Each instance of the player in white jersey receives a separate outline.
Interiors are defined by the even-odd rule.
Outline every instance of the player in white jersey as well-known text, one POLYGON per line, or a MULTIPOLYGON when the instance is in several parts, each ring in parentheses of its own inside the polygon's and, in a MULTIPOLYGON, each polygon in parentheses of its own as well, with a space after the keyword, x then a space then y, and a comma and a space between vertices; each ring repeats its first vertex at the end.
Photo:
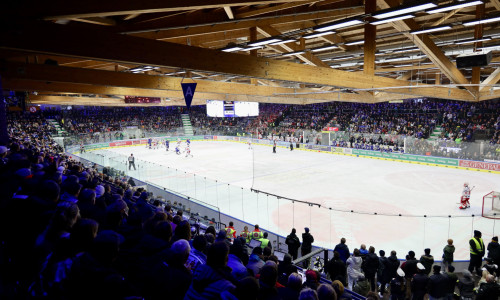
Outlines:
POLYGON ((469 187, 469 185, 466 181, 466 183, 464 183, 464 188, 462 192, 461 201, 461 206, 458 208, 463 209, 470 208, 470 204, 469 202, 470 198, 471 190, 469 187))
POLYGON ((251 139, 248 139, 248 149, 252 149, 252 146, 251 139))
POLYGON ((193 155, 191 153, 190 146, 188 145, 185 150, 186 154, 186 157, 190 156, 193 157, 193 155))

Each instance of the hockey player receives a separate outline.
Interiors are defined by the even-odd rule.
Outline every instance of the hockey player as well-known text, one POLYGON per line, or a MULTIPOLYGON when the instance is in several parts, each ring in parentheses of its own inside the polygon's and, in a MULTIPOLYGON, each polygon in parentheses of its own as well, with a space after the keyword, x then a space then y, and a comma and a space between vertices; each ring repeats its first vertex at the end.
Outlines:
POLYGON ((190 139, 187 139, 186 142, 188 148, 190 145, 190 139))
POLYGON ((193 157, 193 155, 191 155, 189 144, 186 146, 185 153, 186 151, 186 157, 190 156, 193 157))
POLYGON ((175 149, 175 153, 178 155, 182 154, 181 153, 179 146, 178 144, 175 149))
POLYGON ((169 141, 168 138, 165 142, 166 151, 169 151, 169 141))
POLYGON ((466 181, 466 183, 464 183, 464 187, 461 198, 461 206, 458 208, 463 209, 470 208, 470 204, 469 202, 471 190, 469 187, 469 185, 466 181))
POLYGON ((152 149, 152 140, 150 137, 148 140, 148 148, 151 149, 152 149))
POLYGON ((251 139, 248 139, 248 149, 252 149, 251 139))

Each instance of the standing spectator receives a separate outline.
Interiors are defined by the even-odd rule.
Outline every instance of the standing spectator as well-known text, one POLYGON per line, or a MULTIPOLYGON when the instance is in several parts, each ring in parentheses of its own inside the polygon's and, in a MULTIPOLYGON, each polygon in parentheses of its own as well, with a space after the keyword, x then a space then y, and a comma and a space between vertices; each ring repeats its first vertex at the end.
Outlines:
POLYGON ((500 296, 500 286, 496 281, 495 283, 495 278, 493 275, 489 274, 486 278, 486 283, 482 283, 476 291, 476 300, 497 300, 500 296))
POLYGON ((288 248, 288 253, 292 256, 294 260, 296 260, 298 256, 298 248, 299 250, 301 244, 299 239, 297 235, 296 234, 296 230, 294 227, 289 235, 287 236, 285 242, 287 244, 288 248))
POLYGON ((349 249, 347 245, 346 244, 346 240, 345 238, 341 238, 340 243, 335 246, 334 251, 336 251, 339 253, 341 261, 342 260, 345 264, 350 255, 349 249))
POLYGON ((472 300, 474 296, 474 287, 475 289, 474 281, 472 277, 472 273, 466 269, 465 268, 462 272, 463 277, 459 279, 458 286, 460 298, 462 300, 472 300))
POLYGON ((448 239, 447 243, 449 243, 444 247, 443 251, 442 260, 442 267, 443 271, 446 271, 447 270, 449 266, 451 266, 454 260, 454 256, 455 248, 453 244, 453 240, 452 239, 448 239))
POLYGON ((500 264, 500 246, 498 240, 498 236, 494 236, 496 237, 493 237, 491 242, 488 244, 487 249, 488 253, 487 257, 492 258, 494 263, 496 264, 500 264))
POLYGON ((396 273, 396 277, 391 280, 390 284, 391 296, 390 300, 404 300, 405 298, 406 284, 405 276, 405 272, 400 268, 398 268, 396 273))
POLYGON ((413 277, 411 282, 412 300, 423 300, 426 293, 427 293, 427 289, 429 278, 427 274, 426 273, 425 267, 420 263, 418 263, 417 266, 418 271, 417 272, 413 277))
POLYGON ((347 261, 348 286, 349 290, 352 290, 352 288, 359 277, 364 276, 364 275, 361 270, 362 261, 359 250, 357 249, 358 248, 354 249, 353 254, 347 261))
POLYGON ((407 289, 406 294, 406 298, 409 299, 411 298, 411 280, 416 273, 417 271, 417 266, 418 262, 416 258, 415 257, 415 252, 411 250, 410 250, 406 258, 406 262, 402 264, 402 268, 404 271, 406 279, 406 285, 407 289))
POLYGON ((375 252, 375 247, 371 246, 370 245, 368 253, 365 257, 365 259, 363 262, 362 268, 364 272, 365 276, 366 279, 369 280, 371 286, 370 289, 371 291, 375 291, 376 286, 375 283, 375 276, 377 273, 379 266, 379 259, 375 252))
POLYGON ((426 274, 429 275, 432 268, 432 266, 434 263, 434 257, 430 254, 431 250, 432 249, 427 248, 423 250, 425 254, 421 256, 420 261, 425 268, 426 274))
POLYGON ((430 300, 441 299, 445 297, 447 293, 448 281, 448 277, 440 272, 442 267, 438 265, 434 265, 433 268, 433 275, 429 277, 428 290, 427 288, 430 300))
POLYGON ((383 250, 379 250, 379 267, 377 273, 377 285, 379 286, 378 290, 380 291, 380 285, 383 272, 387 259, 385 256, 385 251, 383 250))
MULTIPOLYGON (((304 256, 308 254, 312 251, 312 243, 314 242, 314 238, 313 237, 309 232, 309 228, 307 227, 304 228, 305 232, 302 235, 302 241, 301 252, 301 256, 304 256)), ((304 265, 307 269, 307 266, 309 266, 310 259, 307 259, 308 260, 305 260, 304 265)))
POLYGON ((397 276, 397 270, 399 269, 400 263, 396 255, 396 251, 392 250, 390 255, 384 265, 381 281, 380 295, 382 299, 384 292, 385 294, 385 288, 387 283, 390 283, 391 279, 397 276))
POLYGON ((135 163, 135 157, 134 159, 133 154, 131 154, 128 158, 129 166, 129 170, 131 170, 132 165, 134 168, 134 170, 136 170, 135 163))
POLYGON ((340 258, 340 254, 336 251, 334 251, 334 255, 332 259, 328 262, 325 268, 325 272, 330 276, 331 281, 339 280, 340 281, 345 285, 346 285, 347 273, 347 268, 345 264, 340 258))
POLYGON ((455 291, 455 287, 457 284, 458 280, 458 276, 454 273, 455 269, 452 265, 448 268, 448 272, 444 273, 446 274, 448 278, 448 282, 446 294, 446 300, 453 300, 453 296, 455 291))
POLYGON ((482 233, 478 230, 474 230, 474 237, 470 239, 469 243, 470 247, 470 261, 468 269, 472 274, 475 268, 477 276, 482 276, 481 267, 482 258, 485 254, 485 250, 484 243, 481 237, 482 233))

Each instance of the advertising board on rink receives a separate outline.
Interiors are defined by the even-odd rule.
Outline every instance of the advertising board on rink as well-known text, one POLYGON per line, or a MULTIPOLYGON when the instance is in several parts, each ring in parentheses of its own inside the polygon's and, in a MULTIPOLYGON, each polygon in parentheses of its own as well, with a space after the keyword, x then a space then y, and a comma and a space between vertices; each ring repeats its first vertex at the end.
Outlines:
POLYGON ((496 163, 486 162, 472 161, 464 160, 460 160, 459 165, 459 166, 467 168, 472 168, 485 170, 496 171, 500 171, 500 164, 496 163))

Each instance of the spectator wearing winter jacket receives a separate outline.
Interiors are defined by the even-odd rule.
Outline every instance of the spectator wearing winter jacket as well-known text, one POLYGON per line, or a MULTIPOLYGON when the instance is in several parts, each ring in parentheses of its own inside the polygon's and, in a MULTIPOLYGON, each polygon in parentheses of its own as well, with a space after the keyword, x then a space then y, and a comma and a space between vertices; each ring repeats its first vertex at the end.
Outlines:
POLYGON ((347 273, 347 269, 346 264, 341 260, 339 252, 335 251, 334 250, 334 255, 332 259, 328 262, 325 268, 326 273, 327 273, 331 280, 332 281, 338 280, 342 282, 342 284, 346 285, 347 273))
POLYGON ((185 300, 212 299, 220 299, 221 292, 228 291, 230 292, 235 290, 237 282, 231 274, 231 269, 227 267, 227 263, 229 252, 229 248, 225 242, 217 242, 208 247, 207 260, 207 264, 198 266, 193 275, 193 280, 184 298, 185 300))
POLYGON ((429 297, 430 300, 441 299, 445 297, 447 293, 448 281, 448 277, 440 272, 442 267, 438 265, 434 265, 433 268, 433 274, 429 279, 427 291, 428 291, 429 297))
POLYGON ((453 244, 453 240, 452 239, 448 239, 447 244, 444 248, 443 251, 442 260, 442 264, 441 264, 443 271, 446 271, 448 268, 448 266, 451 266, 454 260, 454 256, 455 248, 453 244))
POLYGON ((454 292, 455 292, 455 288, 458 282, 458 276, 454 273, 455 269, 455 267, 453 266, 449 266, 447 273, 446 271, 445 273, 448 278, 448 282, 446 294, 446 299, 449 300, 453 300, 454 292))
POLYGON ((432 265, 434 264, 434 257, 430 254, 431 250, 432 249, 426 248, 424 251, 425 254, 420 257, 420 264, 421 262, 423 266, 424 264, 425 270, 427 275, 429 275, 432 269, 432 265))
POLYGON ((346 244, 346 239, 342 237, 340 243, 335 246, 334 251, 336 251, 339 253, 341 261, 342 260, 345 264, 350 255, 349 249, 347 245, 346 244))
POLYGON ((494 236, 496 237, 493 237, 491 242, 488 244, 487 249, 488 253, 487 257, 492 258, 493 262, 494 263, 498 265, 499 263, 500 265, 500 245, 498 241, 498 236, 494 236))
POLYGON ((486 283, 482 283, 476 291, 476 300, 497 300, 500 296, 500 285, 495 281, 495 277, 493 275, 489 274, 486 278, 486 283))
POLYGON ((301 244, 301 243, 297 235, 296 234, 296 230, 294 227, 289 235, 287 236, 285 242, 287 244, 288 248, 288 253, 292 256, 294 260, 296 260, 298 256, 298 249, 300 248, 301 244))
POLYGON ((365 276, 366 279, 369 280, 371 287, 371 291, 375 291, 375 276, 377 273, 379 266, 379 259, 375 252, 375 247, 371 246, 370 245, 368 253, 365 257, 365 259, 363 262, 362 268, 364 272, 365 276))
POLYGON ((396 277, 398 268, 399 268, 400 264, 400 263, 396 255, 397 255, 396 251, 392 250, 390 256, 384 262, 384 266, 381 279, 380 282, 381 282, 380 293, 382 297, 385 292, 386 284, 390 283, 391 279, 396 277))
POLYGON ((428 287, 429 278, 426 273, 425 268, 421 263, 418 263, 417 266, 418 271, 417 272, 413 277, 411 282, 412 300, 423 300, 425 295, 427 292, 427 285, 428 287))
POLYGON ((462 300, 472 300, 474 297, 474 291, 475 285, 474 281, 472 277, 472 273, 466 269, 465 269, 462 272, 463 277, 459 279, 458 286, 460 298, 462 300))
POLYGON ((361 270, 362 260, 359 250, 357 249, 358 248, 354 249, 353 254, 347 261, 348 286, 349 290, 353 290, 352 289, 355 283, 358 279, 359 278, 364 275, 361 270))

